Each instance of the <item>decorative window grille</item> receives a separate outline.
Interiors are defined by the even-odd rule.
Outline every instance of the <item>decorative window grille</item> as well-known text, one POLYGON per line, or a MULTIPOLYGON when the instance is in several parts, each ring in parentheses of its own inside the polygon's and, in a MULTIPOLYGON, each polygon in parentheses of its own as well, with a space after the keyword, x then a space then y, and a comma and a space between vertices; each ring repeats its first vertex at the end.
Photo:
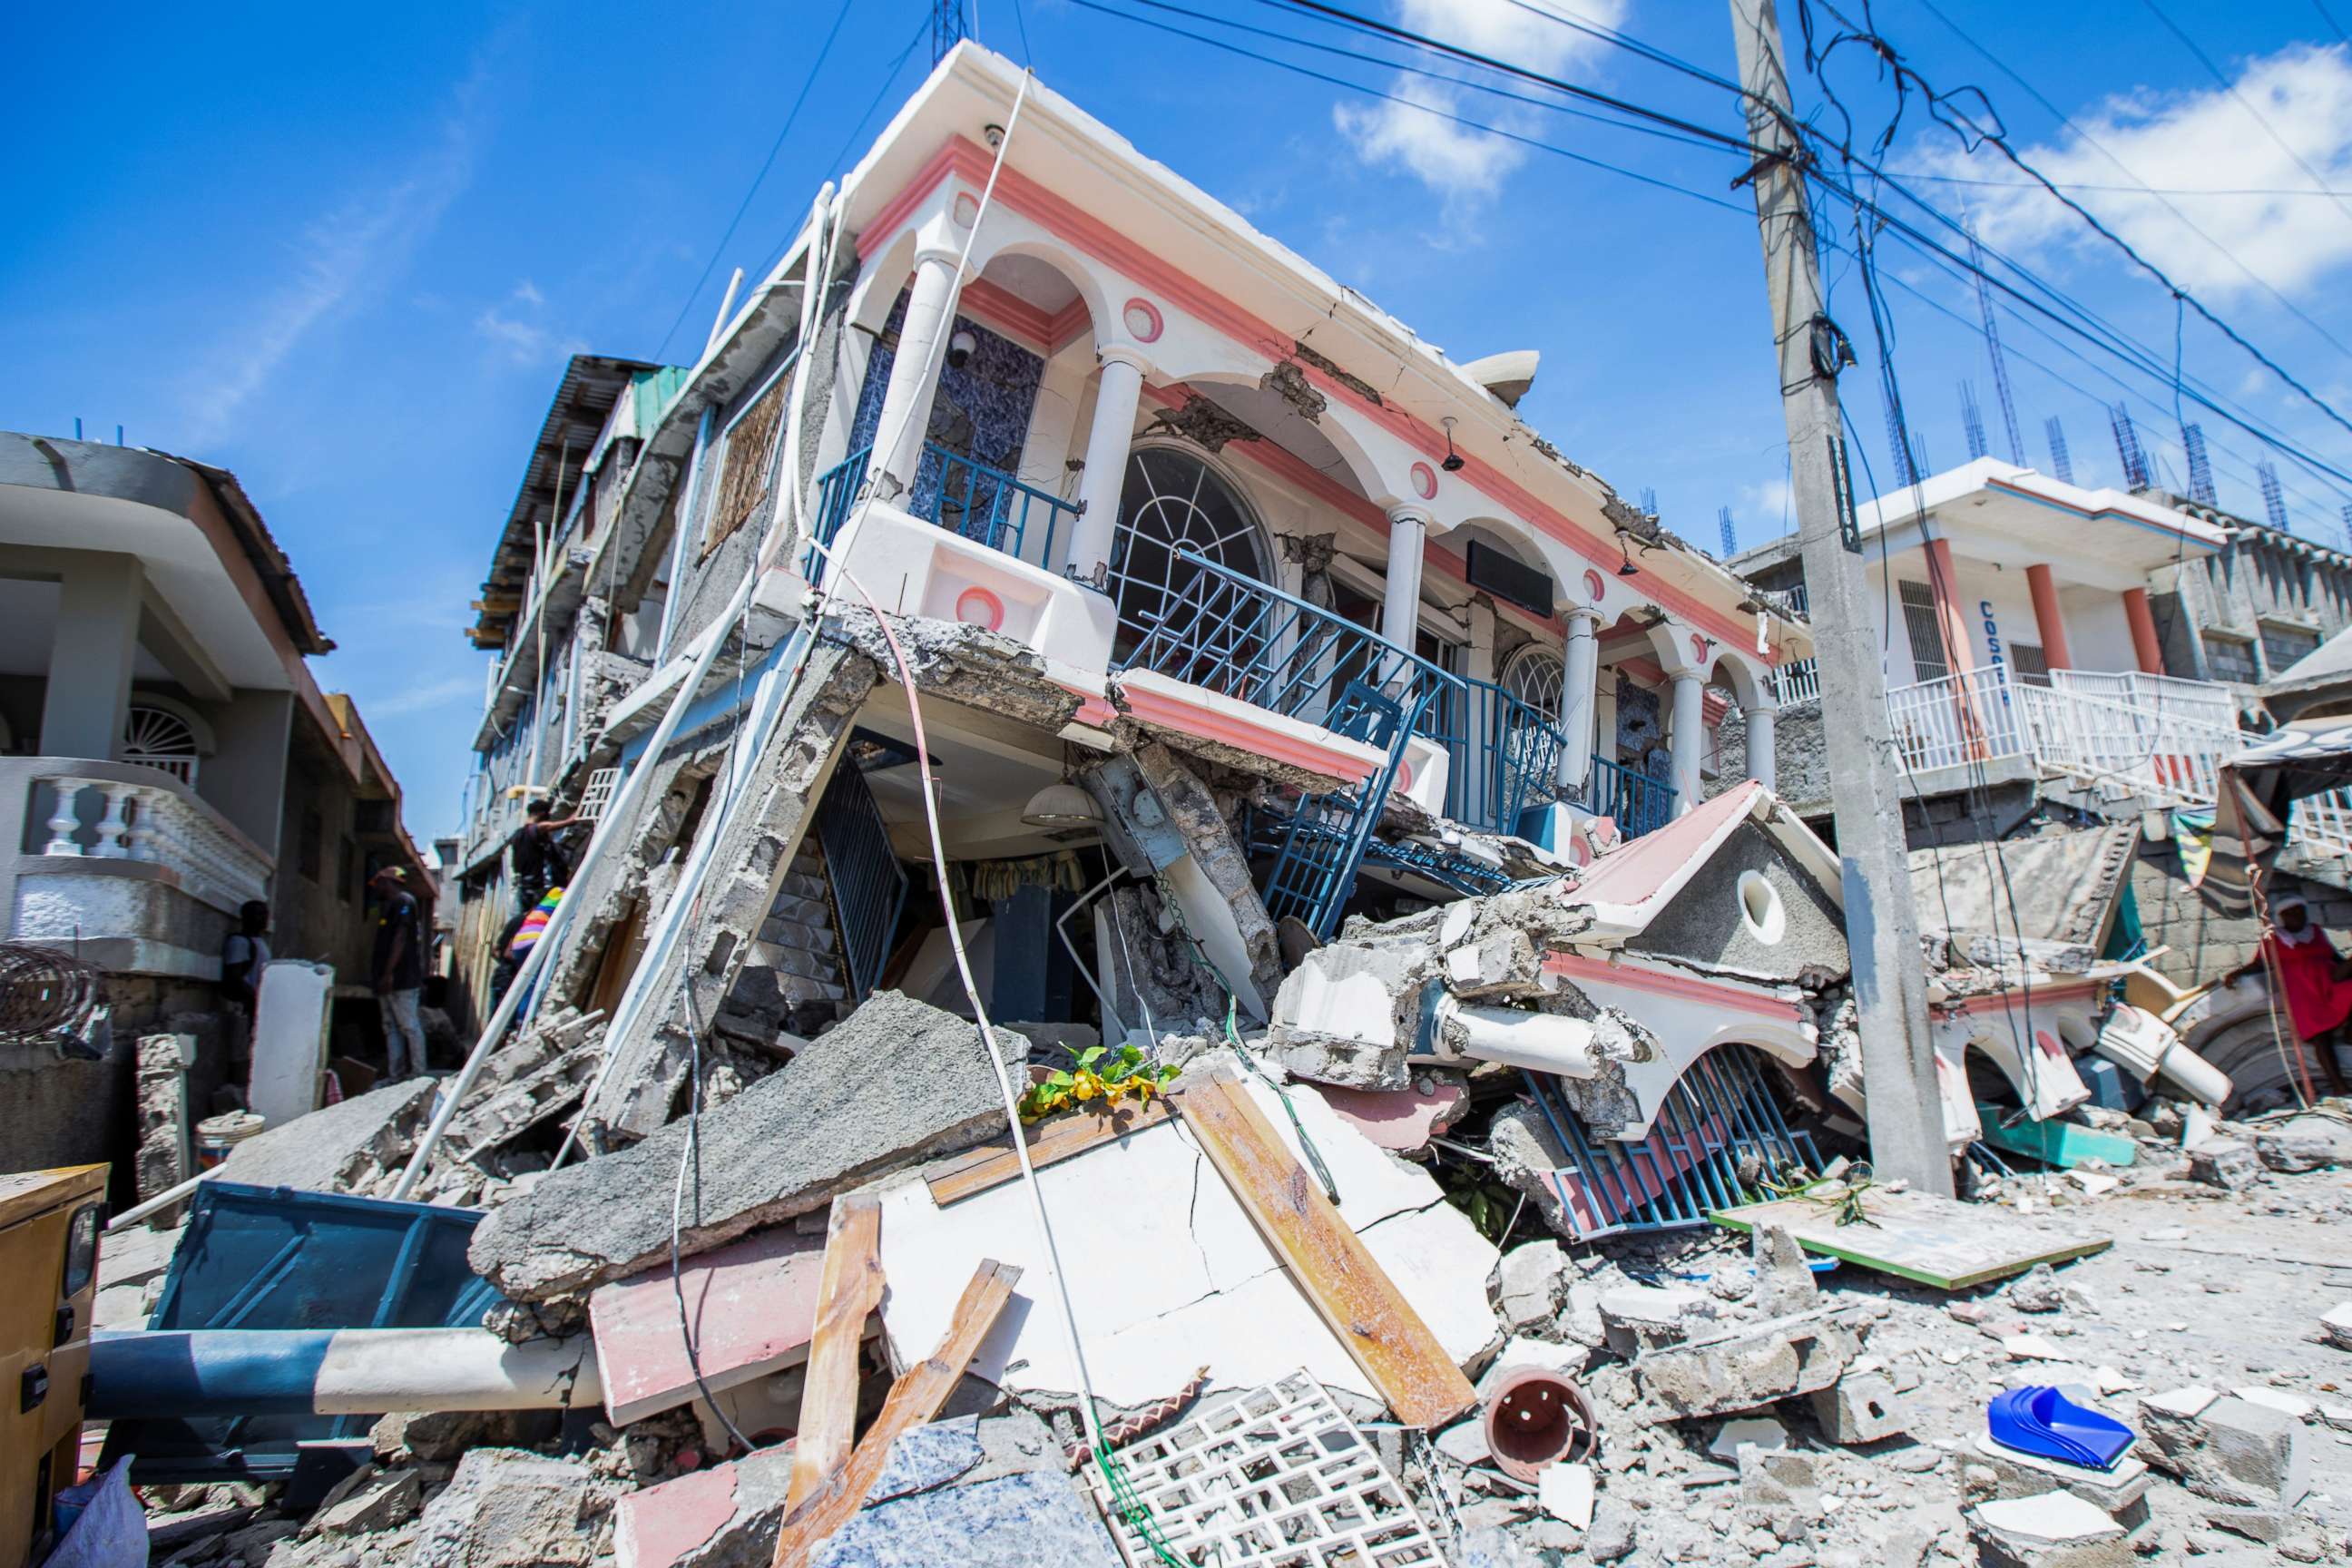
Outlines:
POLYGON ((199 742, 192 726, 182 716, 161 708, 133 703, 127 711, 122 759, 168 772, 184 785, 194 786, 199 764, 199 742))
POLYGON ((620 770, 616 765, 595 769, 589 776, 575 815, 583 820, 590 822, 599 821, 609 807, 618 784, 620 770))
POLYGON ((1905 580, 1898 582, 1899 598, 1915 671, 1915 680, 1921 683, 1943 679, 1951 674, 1932 590, 1927 584, 1905 580))

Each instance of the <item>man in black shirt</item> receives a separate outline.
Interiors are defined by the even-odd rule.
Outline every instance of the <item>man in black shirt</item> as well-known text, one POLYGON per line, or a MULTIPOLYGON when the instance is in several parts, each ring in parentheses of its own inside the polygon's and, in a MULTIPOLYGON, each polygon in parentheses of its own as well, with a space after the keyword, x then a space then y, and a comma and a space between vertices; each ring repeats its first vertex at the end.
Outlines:
POLYGON ((551 820, 551 806, 543 799, 532 799, 526 807, 528 820, 508 841, 509 866, 516 889, 516 913, 527 914, 551 889, 567 884, 570 873, 569 861, 556 836, 582 820, 576 816, 551 820))
POLYGON ((386 1082, 398 1082, 425 1071, 425 1041, 419 1011, 423 973, 420 921, 416 899, 405 890, 403 868, 388 865, 373 875, 368 885, 377 897, 378 914, 371 977, 382 1015, 387 1056, 386 1082))

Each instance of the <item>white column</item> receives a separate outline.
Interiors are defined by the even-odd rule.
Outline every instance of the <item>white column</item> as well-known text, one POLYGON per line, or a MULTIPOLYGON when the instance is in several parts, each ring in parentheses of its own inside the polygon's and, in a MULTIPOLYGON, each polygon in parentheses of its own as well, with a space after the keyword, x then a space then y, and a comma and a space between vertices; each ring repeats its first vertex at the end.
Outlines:
POLYGON ((877 494, 884 499, 895 498, 911 489, 927 432, 939 364, 938 345, 950 328, 957 280, 958 254, 942 247, 922 249, 915 258, 914 274, 875 435, 875 458, 870 473, 888 475, 890 482, 877 480, 877 494))
POLYGON ((1703 710, 1704 682, 1697 674, 1685 672, 1672 675, 1670 751, 1674 785, 1676 791, 1675 816, 1686 814, 1698 805, 1702 790, 1701 768, 1705 745, 1703 710))
POLYGON ((1746 730, 1746 757, 1748 776, 1762 784, 1769 789, 1777 789, 1775 742, 1777 707, 1769 703, 1743 709, 1746 730))
POLYGON ((1563 675, 1559 718, 1562 739, 1556 779, 1563 798, 1580 798, 1590 780, 1596 746, 1595 737, 1598 689, 1597 616, 1587 608, 1571 606, 1567 611, 1567 627, 1563 646, 1563 675))
POLYGON ((1125 476, 1141 390, 1150 364, 1140 352, 1125 344, 1110 344, 1099 350, 1101 369, 1092 421, 1087 443, 1079 492, 1080 513, 1073 527, 1066 559, 1068 574, 1100 586, 1113 553, 1125 476))
POLYGON ((1389 512, 1391 528, 1386 572, 1382 627, 1384 638, 1409 655, 1415 649, 1424 544, 1430 522, 1428 515, 1416 508, 1399 506, 1389 512))

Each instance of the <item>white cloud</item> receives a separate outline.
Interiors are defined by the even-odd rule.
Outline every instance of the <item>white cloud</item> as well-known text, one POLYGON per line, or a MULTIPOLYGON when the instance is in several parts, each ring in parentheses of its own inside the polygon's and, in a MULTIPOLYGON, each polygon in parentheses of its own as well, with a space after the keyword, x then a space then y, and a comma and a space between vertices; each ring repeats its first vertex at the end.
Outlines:
MULTIPOLYGON (((1456 207, 1495 195, 1504 179, 1525 160, 1528 149, 1521 144, 1445 117, 1453 114, 1523 133, 1536 123, 1533 111, 1410 74, 1399 73, 1387 89, 1399 101, 1336 104, 1333 122, 1361 161, 1375 167, 1402 167, 1456 207)), ((1559 75, 1605 47, 1596 39, 1543 17, 1511 0, 1401 0, 1396 7, 1401 24, 1412 31, 1545 74, 1559 75)), ((1573 13, 1578 20, 1611 26, 1620 24, 1631 0, 1582 0, 1573 13)), ((1471 74, 1476 68, 1433 55, 1426 63, 1444 75, 1471 74)))
POLYGON ((364 285, 388 276, 436 226, 444 212, 470 179, 478 101, 481 99, 485 75, 478 67, 456 93, 454 105, 438 125, 435 138, 396 178, 357 193, 304 227, 294 251, 292 273, 258 301, 253 316, 236 330, 234 340, 200 365, 188 399, 186 440, 199 448, 228 434, 242 409, 311 332, 340 311, 364 285))
POLYGON ((557 353, 571 354, 586 351, 584 343, 533 318, 542 313, 547 301, 530 279, 520 281, 505 300, 487 308, 475 319, 476 331, 500 349, 517 364, 536 364, 557 353))
MULTIPOLYGON (((2298 195, 2173 194, 2167 198, 2196 228, 2134 185, 2137 180, 2170 191, 2202 193, 2313 190, 2298 156, 2333 190, 2352 189, 2352 49, 2297 46, 2244 62, 2231 92, 2221 89, 2162 95, 2144 89, 2109 98, 2074 120, 2083 132, 2043 145, 2017 147, 2021 155, 2060 185, 2124 186, 2122 190, 2072 190, 2068 194, 2183 285, 2218 300, 2260 291, 2249 270, 2288 296, 2307 292, 2352 259, 2352 201, 2298 195)), ((2011 252, 2061 245, 2114 252, 2075 216, 2037 187, 2011 185, 2026 177, 1996 151, 1983 148, 1972 156, 1947 143, 1930 147, 1913 165, 1927 173, 2000 182, 2010 188, 1964 187, 1987 243, 2011 252)))

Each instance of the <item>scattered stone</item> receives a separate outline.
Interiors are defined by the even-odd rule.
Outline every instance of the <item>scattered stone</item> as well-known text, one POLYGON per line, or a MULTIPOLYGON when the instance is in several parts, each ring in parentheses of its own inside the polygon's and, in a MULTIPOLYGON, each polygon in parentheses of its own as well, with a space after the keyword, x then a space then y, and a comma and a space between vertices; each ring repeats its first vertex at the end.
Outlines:
POLYGON ((416 1516, 423 1503, 423 1482, 418 1471, 411 1468, 383 1471, 363 1467, 329 1492, 304 1528, 305 1535, 352 1535, 394 1528, 416 1516))
POLYGON ((1638 1531, 1633 1510, 1621 1500, 1612 1498, 1601 1502, 1585 1534, 1584 1550, 1589 1561, 1599 1563, 1614 1562, 1630 1555, 1638 1546, 1638 1531))
POLYGON ((2277 1410, 2299 1422, 2308 1422, 2316 1412, 2315 1402, 2292 1392, 2262 1386, 2246 1386, 2232 1390, 2233 1397, 2277 1410))
POLYGON ((410 1568, 588 1568, 606 1549, 610 1530, 611 1497, 583 1465, 512 1449, 477 1448, 464 1455, 447 1488, 425 1509, 410 1568))
POLYGON ((1520 1246, 1505 1254, 1498 1267, 1497 1307, 1510 1333, 1519 1333, 1549 1327, 1562 1307, 1566 1286, 1567 1260, 1558 1241, 1546 1240, 1520 1246))
POLYGON ((527 1448, 553 1437, 561 1427, 560 1411, 459 1411, 388 1415, 378 1419, 369 1435, 377 1458, 388 1460, 404 1453, 415 1460, 431 1463, 456 1462, 469 1450, 479 1447, 527 1448))
POLYGON ((1956 1301, 1948 1305, 1946 1311, 1955 1321, 1969 1326, 1980 1326, 1991 1321, 1994 1314, 1991 1308, 1984 1303, 1973 1301, 1956 1301))
POLYGON ((2000 1347, 2012 1360, 2063 1362, 2069 1360, 2068 1352, 2043 1335, 2031 1333, 2020 1333, 2003 1337, 2000 1347))
POLYGON ((1751 1253, 1758 1279, 1754 1303, 1764 1315, 1777 1317, 1807 1310, 1818 1303, 1819 1288, 1801 1246, 1784 1226, 1758 1225, 1751 1233, 1751 1253))
POLYGON ((1818 1479, 1811 1458, 1802 1453, 1783 1449, 1767 1449, 1751 1445, 1742 1447, 1738 1453, 1741 1503, 1766 1508, 1790 1507, 1810 1513, 1815 1510, 1818 1503, 1818 1479))
POLYGON ((2230 1191, 2245 1189, 2261 1179, 2263 1165, 2252 1148, 2231 1139, 2211 1138, 2188 1151, 2190 1179, 2230 1191))
POLYGON ((1498 1525, 1465 1531, 1459 1542, 1454 1560, 1459 1568, 1543 1568, 1543 1560, 1522 1545, 1505 1529, 1498 1525))
POLYGON ((1596 1391, 1627 1384, 1623 1404, 1642 1405, 1636 1415, 1645 1420, 1681 1419, 1749 1410, 1792 1395, 1811 1394, 1836 1384, 1860 1349, 1861 1327, 1829 1317, 1817 1316, 1771 1321, 1736 1331, 1702 1343, 1680 1345, 1649 1352, 1629 1367, 1611 1368, 1591 1382, 1596 1391))
POLYGON ((1708 1453, 1718 1458, 1736 1459, 1743 1447, 1751 1447, 1765 1450, 1785 1449, 1789 1445, 1788 1430, 1780 1421, 1768 1417, 1745 1417, 1726 1421, 1708 1447, 1708 1453))
POLYGON ((2321 1317, 2320 1321, 2323 1336, 2327 1342, 2338 1349, 2352 1350, 2352 1301, 2346 1301, 2332 1308, 2321 1317))
MULTIPOLYGON (((982 1056, 971 1023, 898 993, 879 992, 783 1067, 701 1118, 701 1217, 678 1238, 682 1254, 696 1255, 749 1232, 822 1207, 841 1192, 912 1160, 968 1146, 1003 1131, 1003 1110, 995 1072, 982 1056)), ((671 1185, 689 1129, 684 1121, 668 1123, 636 1145, 557 1171, 490 1215, 475 1232, 467 1255, 474 1268, 512 1299, 534 1301, 577 1294, 668 1259, 671 1244, 671 1185)), ((995 1037, 1009 1064, 1024 1064, 1028 1047, 1024 1037, 998 1027, 995 1037)))
POLYGON ((2008 1303, 2017 1310, 2029 1313, 2051 1313, 2062 1310, 2066 1303, 2063 1290, 2050 1264, 2039 1263, 2011 1283, 2007 1290, 2008 1303))

